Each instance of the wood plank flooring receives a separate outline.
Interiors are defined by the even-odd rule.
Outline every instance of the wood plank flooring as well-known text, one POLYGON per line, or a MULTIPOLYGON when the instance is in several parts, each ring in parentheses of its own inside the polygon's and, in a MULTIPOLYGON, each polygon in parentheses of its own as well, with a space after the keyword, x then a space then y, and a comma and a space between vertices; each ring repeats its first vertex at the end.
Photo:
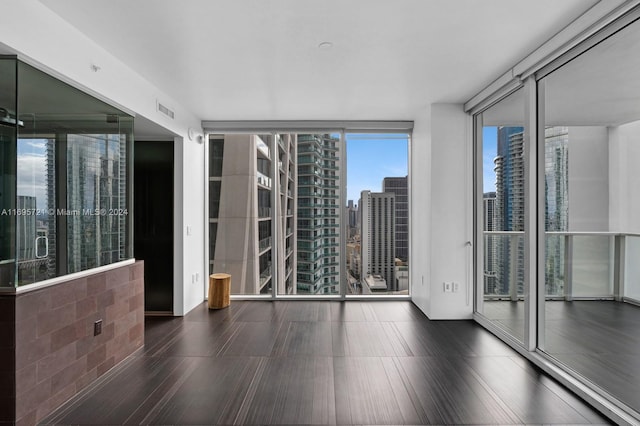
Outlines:
MULTIPOLYGON (((546 301, 545 306, 545 337, 544 350, 563 364, 604 389, 637 411, 640 411, 640 307, 626 303, 611 301, 546 301)), ((518 338, 522 340, 524 329, 524 302, 493 301, 485 303, 485 314, 518 338)))
POLYGON ((411 302, 233 301, 228 309, 211 311, 203 304, 183 318, 147 318, 144 347, 89 389, 76 397, 46 419, 43 424, 70 425, 166 424, 179 425, 211 424, 276 425, 531 424, 608 424, 607 420, 578 398, 534 367, 495 337, 472 321, 429 321, 411 302))

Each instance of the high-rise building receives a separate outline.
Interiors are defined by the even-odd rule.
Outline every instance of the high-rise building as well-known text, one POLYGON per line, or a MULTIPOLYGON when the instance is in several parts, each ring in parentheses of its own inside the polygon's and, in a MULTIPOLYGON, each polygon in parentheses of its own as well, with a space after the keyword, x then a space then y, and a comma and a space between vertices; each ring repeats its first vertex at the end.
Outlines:
MULTIPOLYGON (((126 137, 119 134, 87 134, 83 135, 68 135, 66 147, 66 179, 67 205, 63 212, 56 207, 49 215, 49 230, 54 226, 50 221, 62 220, 66 223, 67 235, 67 255, 66 268, 67 272, 76 272, 119 261, 126 258, 126 237, 127 233, 126 188, 126 137)), ((56 178, 50 175, 55 171, 47 166, 47 180, 53 182, 56 178)), ((55 197, 49 197, 49 205, 55 205, 55 197)))
MULTIPOLYGON (((568 165, 569 161, 568 154, 569 127, 547 127, 545 131, 545 231, 568 231, 568 165)), ((549 235, 545 240, 546 257, 545 262, 545 275, 546 287, 545 291, 548 296, 562 296, 564 288, 564 270, 565 266, 564 245, 565 241, 563 236, 549 235)))
POLYGON ((358 206, 354 204, 353 200, 348 200, 348 204, 346 210, 348 225, 348 233, 347 237, 351 239, 358 235, 358 206))
MULTIPOLYGON (((488 200, 485 193, 485 228, 492 224, 494 231, 524 231, 524 173, 523 150, 523 127, 499 127, 498 132, 497 150, 499 155, 495 158, 496 188, 494 213, 491 219, 488 209, 488 200), (495 221, 490 225, 489 220, 495 221)), ((568 231, 568 145, 569 131, 567 127, 547 127, 545 131, 545 231, 568 231)), ((492 289, 484 288, 490 293, 508 294, 509 284, 515 282, 517 286, 518 294, 522 294, 524 285, 524 238, 514 235, 490 237, 498 240, 492 242, 491 247, 495 247, 496 283, 492 289), (515 270, 512 259, 516 255, 515 270)), ((557 236, 550 236, 545 239, 546 261, 546 295, 557 296, 562 294, 564 269, 564 240, 557 236)), ((485 256, 490 255, 491 250, 485 250, 485 256)), ((485 279, 485 288, 490 281, 485 279)))
POLYGON ((395 256, 405 263, 408 259, 409 245, 408 219, 409 221, 408 198, 408 176, 403 177, 384 177, 382 184, 382 192, 391 193, 395 193, 395 237, 396 251, 395 256))
MULTIPOLYGON (((497 156, 494 161, 496 177, 495 226, 495 231, 524 231, 524 168, 523 151, 524 131, 523 127, 499 127, 497 141, 497 156)), ((515 234, 507 236, 499 236, 496 245, 498 259, 497 263, 495 292, 502 295, 514 294, 511 291, 513 285, 518 294, 524 294, 524 237, 515 234)))
MULTIPOLYGON (((496 242, 501 238, 489 234, 484 236, 484 294, 495 294, 497 283, 497 251, 496 242)), ((496 213, 495 209, 496 199, 496 192, 483 193, 483 200, 484 222, 483 231, 496 231, 496 213)))
POLYGON ((17 217, 16 232, 16 243, 18 262, 30 261, 36 258, 36 197, 32 196, 27 196, 17 195, 16 206, 18 210, 34 212, 31 214, 24 214, 17 217))
POLYGON ((226 272, 232 275, 232 294, 270 294, 275 284, 280 294, 295 294, 293 271, 295 267, 295 211, 295 135, 281 135, 231 134, 223 136, 211 136, 209 143, 209 225, 210 241, 209 254, 210 272, 226 272), (276 258, 279 263, 274 265, 276 258))
POLYGON ((366 190, 361 192, 361 196, 359 208, 361 219, 361 282, 366 283, 369 276, 376 278, 370 281, 375 283, 375 290, 397 291, 395 276, 395 193, 376 193, 366 190), (380 277, 386 282, 386 288, 382 289, 380 277))
POLYGON ((330 134, 306 134, 298 136, 297 157, 298 161, 297 222, 297 294, 339 294, 340 260, 340 216, 341 208, 339 186, 339 138, 330 134))

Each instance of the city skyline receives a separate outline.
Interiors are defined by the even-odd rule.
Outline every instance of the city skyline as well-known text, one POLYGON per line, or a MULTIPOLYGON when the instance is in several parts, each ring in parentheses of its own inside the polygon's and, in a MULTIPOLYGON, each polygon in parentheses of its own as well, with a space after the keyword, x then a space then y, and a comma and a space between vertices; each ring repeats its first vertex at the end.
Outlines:
POLYGON ((344 204, 346 205, 348 200, 353 200, 357 205, 361 191, 368 190, 375 192, 382 192, 382 182, 385 177, 403 177, 408 176, 408 144, 409 138, 408 134, 366 134, 346 133, 347 166, 347 199, 344 204))

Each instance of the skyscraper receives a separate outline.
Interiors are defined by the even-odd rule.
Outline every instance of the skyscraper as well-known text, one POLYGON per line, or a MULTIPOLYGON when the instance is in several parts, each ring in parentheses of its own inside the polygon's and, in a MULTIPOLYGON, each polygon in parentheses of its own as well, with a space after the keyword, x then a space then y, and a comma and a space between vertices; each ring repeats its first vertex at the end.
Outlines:
MULTIPOLYGON (((487 194, 485 194, 485 228, 492 224, 494 231, 524 231, 524 194, 523 127, 499 127, 498 132, 497 150, 498 154, 495 160, 496 185, 494 223, 490 224, 487 194)), ((547 127, 545 131, 545 231, 568 231, 568 145, 569 131, 567 127, 547 127)), ((497 240, 488 245, 495 248, 496 278, 494 292, 500 294, 508 294, 510 285, 517 285, 518 294, 522 294, 524 283, 524 238, 515 235, 511 236, 489 237, 497 240), (515 263, 511 262, 515 256, 515 263)), ((562 237, 550 235, 545 239, 546 260, 546 295, 561 295, 563 287, 564 261, 564 241, 562 237)), ((485 271, 485 290, 490 293, 491 283, 485 271)), ((485 256, 489 256, 492 252, 488 247, 485 251, 485 256)), ((484 263, 488 266, 489 258, 484 263)))
MULTIPOLYGON (((497 251, 496 242, 501 238, 489 234, 484 236, 484 294, 495 294, 497 289, 497 251)), ((496 213, 495 209, 496 199, 496 192, 488 192, 483 195, 484 224, 483 231, 496 231, 496 213)))
POLYGON ((209 242, 210 272, 226 272, 232 275, 232 294, 270 294, 275 284, 280 294, 295 294, 293 275, 295 268, 294 244, 295 146, 295 135, 281 134, 273 135, 234 134, 210 137, 209 186, 209 242), (278 259, 277 267, 272 263, 278 259), (277 257, 276 250, 281 254, 277 257))
MULTIPOLYGON (((568 165, 569 161, 568 154, 569 128, 565 127, 547 127, 545 131, 545 231, 568 231, 568 165)), ((564 270, 565 266, 564 247, 565 240, 563 236, 555 235, 548 235, 545 239, 545 249, 546 253, 545 268, 546 294, 550 296, 563 296, 564 284, 564 270)))
MULTIPOLYGON (((52 142, 47 143, 47 181, 49 185, 47 202, 50 207, 48 222, 49 247, 55 248, 55 242, 51 240, 55 233, 56 220, 62 220, 67 231, 67 255, 66 268, 67 272, 76 272, 126 259, 127 214, 126 181, 127 148, 126 135, 115 134, 71 134, 67 135, 66 154, 66 178, 67 206, 62 213, 55 202, 55 171, 51 162, 56 148, 52 142)), ((55 258, 55 252, 48 252, 52 263, 55 258)))
POLYGON ((358 233, 358 219, 357 221, 358 213, 358 206, 354 204, 353 200, 348 200, 348 204, 346 209, 348 224, 348 233, 347 238, 354 238, 358 233))
MULTIPOLYGON (((523 151, 524 129, 520 127, 498 127, 497 156, 494 161, 496 177, 495 226, 495 231, 524 231, 524 170, 523 151)), ((509 236, 500 236, 496 244, 498 258, 496 272, 496 293, 503 295, 514 294, 510 291, 514 285, 518 295, 524 293, 524 237, 517 235, 509 236)))
POLYGON ((361 281, 367 282, 371 276, 376 284, 375 290, 382 290, 379 277, 386 282, 386 291, 392 291, 397 290, 395 275, 395 193, 376 193, 366 190, 361 192, 361 196, 359 209, 361 218, 361 281))
POLYGON ((408 178, 406 177, 384 177, 382 185, 382 191, 388 193, 395 193, 395 239, 396 249, 395 256, 405 262, 408 260, 409 243, 408 239, 409 235, 408 228, 409 213, 408 208, 408 178))
POLYGON ((298 136, 297 160, 298 159, 297 228, 297 292, 312 294, 339 294, 340 258, 340 218, 341 204, 339 198, 339 138, 330 134, 305 134, 298 136))

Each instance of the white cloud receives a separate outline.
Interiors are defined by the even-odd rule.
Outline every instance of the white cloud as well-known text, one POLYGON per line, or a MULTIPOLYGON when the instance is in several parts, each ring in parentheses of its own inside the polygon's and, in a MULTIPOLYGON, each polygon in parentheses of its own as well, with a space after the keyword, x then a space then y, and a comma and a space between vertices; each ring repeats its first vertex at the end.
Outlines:
POLYGON ((37 199, 37 208, 42 209, 47 208, 46 201, 47 192, 46 183, 46 160, 45 156, 29 154, 30 155, 19 155, 17 162, 17 195, 26 196, 35 196, 37 199))

